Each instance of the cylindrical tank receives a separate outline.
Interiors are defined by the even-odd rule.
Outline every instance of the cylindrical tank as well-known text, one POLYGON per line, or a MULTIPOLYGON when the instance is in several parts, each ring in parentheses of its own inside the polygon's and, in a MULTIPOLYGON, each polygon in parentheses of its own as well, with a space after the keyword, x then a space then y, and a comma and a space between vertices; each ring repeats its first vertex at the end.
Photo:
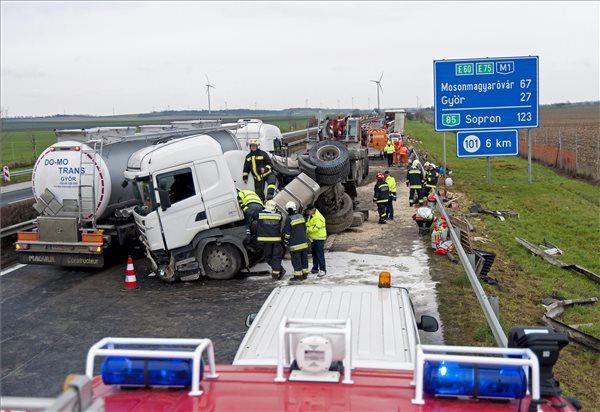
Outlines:
MULTIPOLYGON (((77 141, 65 141, 57 143, 47 148, 36 161, 32 175, 32 185, 34 198, 37 202, 47 188, 62 206, 65 200, 77 202, 79 198, 79 184, 91 184, 92 173, 94 173, 95 185, 95 199, 96 221, 110 215, 117 209, 133 205, 135 201, 131 185, 122 188, 123 173, 126 168, 128 159, 132 153, 151 144, 152 140, 140 139, 132 139, 104 145, 101 152, 93 153, 93 147, 77 141)), ((82 197, 91 197, 91 188, 82 188, 82 197)), ((73 211, 69 212, 62 209, 56 215, 73 215, 73 211)), ((49 207, 44 214, 55 213, 49 207)), ((83 217, 88 219, 92 215, 83 217)))

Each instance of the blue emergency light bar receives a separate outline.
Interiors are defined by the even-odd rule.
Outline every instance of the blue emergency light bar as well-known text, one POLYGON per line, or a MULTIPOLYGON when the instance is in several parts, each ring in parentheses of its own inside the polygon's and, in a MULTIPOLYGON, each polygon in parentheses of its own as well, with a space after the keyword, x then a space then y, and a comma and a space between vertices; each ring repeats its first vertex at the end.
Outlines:
POLYGON ((519 399, 525 396, 527 388, 527 379, 523 367, 517 366, 481 365, 442 361, 426 361, 424 367, 424 392, 430 395, 483 398, 504 398, 519 399))
MULTIPOLYGON (((104 384, 109 385, 134 386, 168 386, 189 387, 192 383, 192 359, 186 359, 135 358, 120 356, 112 356, 104 359, 101 368, 101 375, 104 384)), ((204 366, 202 360, 200 363, 200 373, 199 380, 202 382, 204 366)))

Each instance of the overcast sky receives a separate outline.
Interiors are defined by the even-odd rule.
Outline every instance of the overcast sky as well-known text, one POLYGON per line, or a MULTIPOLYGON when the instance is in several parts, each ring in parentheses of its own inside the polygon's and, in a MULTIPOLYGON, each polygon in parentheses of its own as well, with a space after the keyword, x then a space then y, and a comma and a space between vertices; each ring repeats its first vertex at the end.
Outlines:
POLYGON ((280 109, 292 107, 368 108, 377 106, 376 85, 367 80, 378 79, 383 71, 381 107, 389 107, 431 106, 433 102, 433 60, 446 59, 539 55, 540 104, 572 101, 599 100, 599 27, 600 13, 599 2, 450 2, 87 2, 12 2, 2 0, 1 5, 1 105, 9 116, 46 115, 58 113, 108 115, 166 110, 207 109, 205 88, 207 74, 215 88, 211 90, 211 109, 237 108, 280 109))

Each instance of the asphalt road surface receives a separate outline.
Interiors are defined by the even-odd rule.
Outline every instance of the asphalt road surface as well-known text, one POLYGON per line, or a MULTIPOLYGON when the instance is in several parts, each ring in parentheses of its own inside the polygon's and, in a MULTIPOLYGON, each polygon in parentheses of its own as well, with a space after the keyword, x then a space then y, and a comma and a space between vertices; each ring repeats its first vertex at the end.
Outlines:
POLYGON ((145 259, 134 259, 139 290, 124 290, 125 260, 104 270, 86 271, 52 267, 28 265, 0 278, 2 291, 1 310, 1 389, 4 396, 56 396, 61 390, 64 379, 69 373, 84 373, 86 352, 96 341, 109 336, 132 337, 168 337, 211 338, 215 345, 217 363, 231 363, 246 330, 244 323, 247 314, 258 310, 274 286, 270 276, 254 279, 242 276, 230 281, 214 281, 204 280, 187 283, 166 284, 157 278, 144 276, 150 272, 145 259))
POLYGON ((17 190, 7 191, 0 194, 0 206, 2 206, 18 202, 29 199, 33 197, 31 186, 26 188, 19 189, 17 190))

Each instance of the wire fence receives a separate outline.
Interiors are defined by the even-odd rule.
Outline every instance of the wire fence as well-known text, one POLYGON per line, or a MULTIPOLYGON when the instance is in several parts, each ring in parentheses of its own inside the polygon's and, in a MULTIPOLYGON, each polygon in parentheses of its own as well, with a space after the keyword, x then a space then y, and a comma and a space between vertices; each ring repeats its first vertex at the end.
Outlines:
MULTIPOLYGON (((597 124, 584 124, 585 125, 553 126, 555 125, 544 126, 537 129, 532 129, 532 159, 553 167, 563 170, 571 175, 589 178, 595 181, 600 181, 600 132, 597 124)), ((527 130, 522 128, 519 132, 519 152, 522 157, 527 157, 527 130)))

